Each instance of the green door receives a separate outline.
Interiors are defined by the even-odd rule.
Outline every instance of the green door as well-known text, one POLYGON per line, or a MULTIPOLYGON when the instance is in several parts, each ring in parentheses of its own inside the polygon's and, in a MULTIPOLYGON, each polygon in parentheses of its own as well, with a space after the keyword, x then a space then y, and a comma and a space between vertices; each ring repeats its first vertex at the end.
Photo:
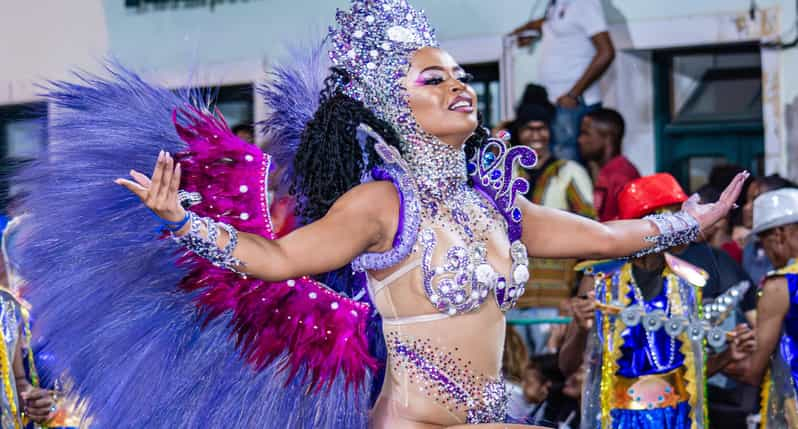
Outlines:
POLYGON ((763 173, 764 133, 762 118, 762 90, 760 57, 758 47, 749 45, 740 45, 676 51, 663 51, 654 53, 654 110, 657 171, 666 171, 674 175, 687 190, 694 191, 707 182, 710 173, 716 165, 736 164, 756 174, 763 173))

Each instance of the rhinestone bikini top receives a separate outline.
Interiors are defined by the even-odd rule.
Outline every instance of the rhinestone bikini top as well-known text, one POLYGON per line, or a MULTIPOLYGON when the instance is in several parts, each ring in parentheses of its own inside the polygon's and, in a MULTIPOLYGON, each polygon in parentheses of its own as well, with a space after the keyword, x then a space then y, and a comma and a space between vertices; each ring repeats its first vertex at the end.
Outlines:
MULTIPOLYGON (((460 171, 467 171, 473 185, 469 185, 465 174, 460 181, 456 175, 438 173, 437 177, 426 175, 419 181, 396 149, 380 141, 379 136, 368 130, 379 143, 375 146, 386 165, 372 171, 372 180, 391 180, 400 192, 401 208, 399 228, 391 250, 383 253, 366 253, 356 258, 352 264, 354 270, 359 271, 387 269, 398 264, 415 250, 420 253, 420 262, 425 295, 439 312, 450 315, 461 314, 477 310, 492 290, 500 308, 505 311, 511 309, 524 292, 524 286, 529 277, 527 251, 521 240, 521 213, 514 203, 516 196, 527 191, 529 185, 523 178, 512 178, 513 165, 517 161, 522 167, 529 168, 535 164, 536 156, 531 149, 524 147, 507 148, 502 141, 492 139, 466 166, 464 154, 460 171), (503 277, 488 263, 486 244, 477 228, 482 227, 495 228, 496 223, 506 224, 512 264, 510 278, 503 277), (452 224, 467 245, 453 246, 446 250, 443 264, 435 265, 433 255, 440 242, 436 230, 441 222, 452 224), (446 210, 449 215, 442 218, 437 215, 446 210)), ((463 152, 452 148, 452 152, 463 152)))

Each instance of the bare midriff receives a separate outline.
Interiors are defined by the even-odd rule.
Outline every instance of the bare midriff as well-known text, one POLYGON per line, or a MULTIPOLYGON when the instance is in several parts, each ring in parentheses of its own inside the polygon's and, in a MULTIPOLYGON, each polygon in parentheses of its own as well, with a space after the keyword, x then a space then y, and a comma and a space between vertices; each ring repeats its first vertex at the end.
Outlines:
MULTIPOLYGON (((372 297, 378 310, 384 319, 383 327, 388 356, 385 379, 379 398, 372 411, 372 428, 440 428, 466 423, 469 411, 483 406, 490 395, 485 393, 486 389, 501 382, 502 355, 506 325, 504 315, 491 295, 477 309, 466 313, 443 316, 431 302, 424 289, 422 267, 417 267, 379 291, 372 297), (402 318, 423 317, 432 316, 433 320, 403 322, 402 318)), ((509 242, 498 228, 487 243, 489 263, 500 273, 510 272, 509 242)), ((449 247, 463 245, 456 236, 442 229, 435 229, 438 241, 433 258, 434 265, 443 266, 449 247)), ((420 256, 421 251, 417 248, 405 261, 392 269, 369 274, 375 278, 383 279, 420 256)))

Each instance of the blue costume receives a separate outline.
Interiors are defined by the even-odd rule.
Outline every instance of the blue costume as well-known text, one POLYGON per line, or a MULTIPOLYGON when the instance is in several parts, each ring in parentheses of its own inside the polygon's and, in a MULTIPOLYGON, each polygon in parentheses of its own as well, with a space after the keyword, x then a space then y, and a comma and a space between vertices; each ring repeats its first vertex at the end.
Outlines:
POLYGON ((705 389, 703 335, 695 335, 690 328, 699 320, 700 290, 667 267, 662 274, 663 288, 651 299, 644 298, 632 274, 632 262, 610 262, 591 267, 586 272, 596 277, 596 296, 600 307, 588 347, 589 368, 583 398, 583 427, 658 429, 697 429, 707 427, 703 401, 705 389))
POLYGON ((771 365, 762 387, 762 393, 761 428, 787 428, 795 427, 798 422, 798 413, 796 405, 796 387, 798 380, 798 262, 793 260, 785 267, 769 274, 768 278, 782 276, 787 280, 790 304, 788 311, 783 323, 781 338, 777 349, 772 358, 771 365))

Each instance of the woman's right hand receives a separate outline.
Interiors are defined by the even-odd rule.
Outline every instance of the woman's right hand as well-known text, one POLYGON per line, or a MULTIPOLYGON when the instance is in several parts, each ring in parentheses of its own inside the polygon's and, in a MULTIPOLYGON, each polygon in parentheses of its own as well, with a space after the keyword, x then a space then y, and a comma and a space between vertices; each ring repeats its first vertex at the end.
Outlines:
POLYGON ((135 170, 130 171, 131 180, 120 178, 115 180, 116 183, 126 188, 140 198, 142 202, 158 216, 166 221, 174 223, 180 222, 185 218, 186 212, 179 202, 178 195, 181 176, 181 167, 179 163, 176 164, 169 153, 161 151, 156 162, 151 178, 135 170))

